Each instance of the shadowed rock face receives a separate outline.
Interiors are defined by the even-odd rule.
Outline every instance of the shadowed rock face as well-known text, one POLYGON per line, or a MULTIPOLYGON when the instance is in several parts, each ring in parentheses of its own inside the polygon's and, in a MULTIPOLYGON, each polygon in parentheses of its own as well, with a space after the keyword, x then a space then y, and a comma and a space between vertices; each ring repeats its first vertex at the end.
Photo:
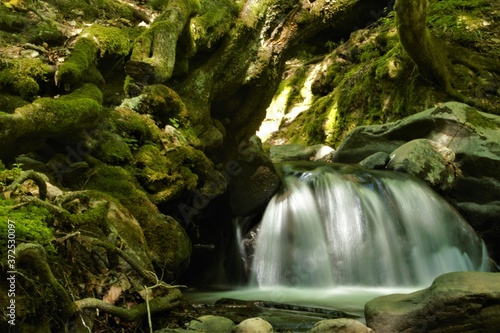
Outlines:
POLYGON ((448 102, 393 123, 358 127, 349 135, 334 153, 332 158, 333 162, 350 163, 358 163, 376 153, 382 152, 389 154, 391 158, 385 168, 399 170, 413 174, 427 181, 431 186, 442 194, 456 207, 487 243, 493 258, 498 261, 500 257, 500 250, 494 241, 500 236, 495 225, 500 218, 500 154, 500 117, 478 111, 468 105, 456 102, 448 102), (420 174, 426 170, 430 172, 425 175, 420 174))
POLYGON ((497 332, 500 325, 500 280, 500 274, 496 273, 464 272, 457 272, 440 275, 429 288, 409 294, 398 294, 379 297, 367 303, 365 307, 366 324, 377 332, 404 332, 408 333, 427 332, 445 333, 450 332, 497 332))

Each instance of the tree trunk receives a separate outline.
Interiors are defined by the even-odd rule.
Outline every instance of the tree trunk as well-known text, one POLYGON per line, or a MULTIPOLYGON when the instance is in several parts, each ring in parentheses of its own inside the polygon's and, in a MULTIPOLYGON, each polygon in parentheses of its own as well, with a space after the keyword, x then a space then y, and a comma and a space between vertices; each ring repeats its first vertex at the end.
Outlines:
POLYGON ((448 92, 452 90, 450 82, 450 74, 449 69, 451 65, 447 57, 447 52, 445 46, 437 41, 436 37, 432 36, 427 26, 427 0, 397 0, 395 6, 397 22, 397 28, 400 40, 406 52, 416 65, 421 73, 429 80, 439 84, 448 92))

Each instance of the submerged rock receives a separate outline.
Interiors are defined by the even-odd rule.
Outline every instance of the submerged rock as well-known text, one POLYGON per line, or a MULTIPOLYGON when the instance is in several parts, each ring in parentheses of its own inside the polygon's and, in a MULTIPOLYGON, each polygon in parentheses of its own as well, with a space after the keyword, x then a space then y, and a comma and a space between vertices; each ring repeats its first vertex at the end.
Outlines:
POLYGON ((455 272, 445 274, 438 277, 429 288, 409 294, 397 294, 379 297, 368 302, 365 307, 366 324, 377 332, 403 332, 407 333, 428 332, 444 333, 465 332, 497 333, 500 326, 500 280, 500 274, 496 273, 466 272, 455 272))

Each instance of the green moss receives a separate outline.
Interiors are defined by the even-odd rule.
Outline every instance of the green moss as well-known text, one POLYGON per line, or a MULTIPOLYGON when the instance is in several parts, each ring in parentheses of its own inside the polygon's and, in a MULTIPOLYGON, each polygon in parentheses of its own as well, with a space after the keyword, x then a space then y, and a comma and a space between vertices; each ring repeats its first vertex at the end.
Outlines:
POLYGON ((97 24, 93 24, 82 33, 87 34, 98 39, 99 42, 100 56, 103 57, 107 54, 122 56, 128 55, 132 49, 134 40, 139 34, 140 30, 128 28, 108 27, 97 24))
POLYGON ((0 173, 0 190, 2 190, 7 186, 17 179, 21 174, 22 170, 21 168, 5 169, 5 166, 2 162, 1 168, 2 166, 0 173))
POLYGON ((15 109, 25 105, 29 103, 20 97, 11 95, 4 94, 0 94, 0 110, 6 113, 10 113, 10 114, 14 113, 15 109))
POLYGON ((3 5, 0 8, 0 30, 3 30, 12 34, 12 32, 17 32, 21 30, 27 23, 27 18, 22 14, 12 10, 3 5))
POLYGON ((25 33, 28 42, 33 43, 39 45, 46 43, 49 45, 62 45, 66 39, 63 33, 60 31, 55 23, 51 22, 42 21, 35 25, 30 27, 25 33))
POLYGON ((162 134, 159 128, 155 125, 154 121, 147 116, 139 114, 127 108, 118 107, 110 114, 112 123, 113 131, 119 134, 124 138, 128 140, 134 140, 139 146, 144 144, 147 142, 161 142, 162 134))
POLYGON ((98 226, 102 227, 106 227, 106 217, 108 213, 108 202, 104 202, 94 207, 89 209, 83 212, 75 214, 71 214, 69 217, 70 223, 75 227, 80 227, 86 225, 98 226))
POLYGON ((191 34, 197 46, 203 45, 205 47, 210 48, 216 44, 230 29, 238 17, 239 11, 233 0, 201 0, 201 9, 199 15, 195 17, 191 20, 191 34))
POLYGON ((115 27, 107 27, 97 24, 93 24, 82 32, 74 47, 73 51, 70 56, 59 68, 57 72, 57 82, 73 84, 81 82, 91 82, 86 76, 87 72, 92 69, 96 61, 98 53, 100 57, 111 55, 121 57, 125 56, 130 53, 133 46, 133 41, 137 35, 137 31, 133 29, 122 29, 115 27))
MULTIPOLYGON (((15 225, 15 239, 17 244, 24 242, 34 242, 42 245, 49 254, 55 254, 56 250, 54 246, 51 242, 53 238, 53 230, 46 224, 52 219, 49 213, 46 209, 28 205, 12 209, 18 202, 0 199, 0 227, 0 235, 9 235, 9 221, 13 221, 12 225, 15 225)), ((7 238, 2 237, 0 240, 0 245, 3 249, 7 249, 7 238)), ((6 261, 6 256, 2 256, 2 262, 6 261)))
POLYGON ((158 203, 165 202, 177 196, 185 189, 191 190, 198 184, 198 176, 183 164, 195 166, 197 155, 189 149, 182 147, 177 147, 167 152, 162 152, 156 145, 145 145, 138 150, 134 157, 134 164, 135 168, 134 173, 141 184, 150 194, 154 194, 150 198, 153 202, 158 203))
POLYGON ((481 127, 483 128, 496 130, 500 129, 500 123, 494 121, 493 122, 491 118, 487 118, 481 115, 479 112, 472 108, 467 108, 466 111, 466 122, 474 126, 475 127, 481 127))
POLYGON ((96 157, 102 161, 106 163, 113 164, 122 164, 128 161, 132 160, 132 154, 129 146, 125 140, 120 136, 116 134, 106 131, 100 137, 100 143, 96 152, 96 157))
POLYGON ((40 59, 16 59, 14 60, 5 60, 3 63, 3 68, 0 72, 0 86, 20 96, 24 99, 28 99, 32 98, 38 94, 40 90, 38 82, 47 81, 51 68, 40 59))
POLYGON ((74 49, 70 56, 58 69, 56 75, 58 83, 64 83, 75 84, 81 82, 84 74, 87 70, 95 61, 97 53, 99 49, 98 45, 93 40, 86 38, 79 38, 75 44, 74 49))
POLYGON ((111 0, 91 0, 93 1, 85 0, 48 0, 48 2, 55 6, 69 19, 75 19, 83 17, 85 21, 90 22, 98 18, 103 19, 121 17, 133 21, 134 19, 134 11, 131 7, 119 1, 111 0))
POLYGON ((481 30, 483 30, 482 19, 478 23, 477 18, 482 17, 487 18, 492 10, 490 1, 486 0, 451 0, 449 1, 436 1, 431 3, 428 19, 428 23, 432 26, 434 31, 440 36, 464 44, 473 43, 482 37, 481 30))

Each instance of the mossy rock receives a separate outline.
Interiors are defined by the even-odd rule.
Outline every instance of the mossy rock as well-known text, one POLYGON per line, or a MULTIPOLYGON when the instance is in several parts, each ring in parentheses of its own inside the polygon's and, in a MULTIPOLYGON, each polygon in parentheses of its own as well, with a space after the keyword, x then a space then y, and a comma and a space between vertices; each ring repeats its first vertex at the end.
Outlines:
POLYGON ((14 112, 16 108, 21 107, 27 104, 29 104, 29 102, 18 96, 6 94, 0 94, 0 111, 3 112, 8 113, 10 114, 14 112))
POLYGON ((0 86, 14 94, 19 96, 24 99, 31 99, 39 93, 40 89, 39 83, 48 81, 49 75, 52 71, 51 67, 39 59, 17 59, 13 60, 5 60, 0 66, 0 86))
POLYGON ((150 198, 154 203, 158 204, 167 202, 179 196, 185 189, 189 190, 194 188, 197 184, 198 176, 187 167, 183 165, 185 163, 185 159, 189 159, 191 154, 186 150, 181 148, 177 148, 168 152, 162 151, 156 146, 152 145, 145 145, 138 150, 134 157, 135 174, 142 185, 150 194, 150 198))
POLYGON ((146 115, 142 115, 135 112, 131 109, 127 107, 119 106, 110 114, 113 130, 131 143, 135 143, 139 146, 148 143, 160 143, 163 135, 161 131, 152 119, 146 115))
POLYGON ((99 137, 99 144, 96 150, 94 155, 102 161, 109 164, 123 164, 129 161, 133 158, 129 144, 119 135, 108 131, 106 131, 101 135, 99 137))
POLYGON ((33 27, 28 31, 26 33, 28 42, 39 45, 43 45, 43 43, 47 43, 50 46, 61 46, 65 42, 66 38, 62 32, 58 29, 56 24, 51 23, 43 21, 33 27))
POLYGON ((143 231, 155 265, 160 268, 165 279, 174 279, 187 265, 191 251, 191 244, 189 239, 182 228, 173 218, 169 218, 159 212, 158 208, 149 200, 147 195, 133 175, 122 167, 114 166, 108 166, 103 164, 93 168, 92 175, 85 188, 102 192, 118 200, 123 206, 129 210, 139 223, 143 231))
POLYGON ((140 96, 127 99, 122 103, 122 106, 131 108, 133 110, 141 114, 151 115, 155 121, 156 124, 161 127, 168 125, 174 126, 175 128, 182 127, 187 127, 186 121, 187 113, 187 109, 180 97, 173 89, 161 84, 155 84, 144 87, 140 96))

